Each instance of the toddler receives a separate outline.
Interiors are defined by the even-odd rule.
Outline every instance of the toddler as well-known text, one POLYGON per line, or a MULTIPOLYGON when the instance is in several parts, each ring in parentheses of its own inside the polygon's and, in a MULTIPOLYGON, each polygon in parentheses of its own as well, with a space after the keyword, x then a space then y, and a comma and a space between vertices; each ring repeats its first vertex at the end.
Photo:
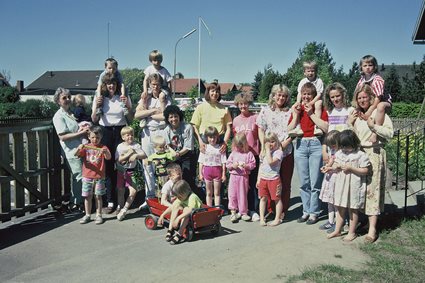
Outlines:
POLYGON ((170 223, 166 235, 166 241, 170 242, 171 245, 182 243, 185 239, 183 235, 186 228, 189 222, 189 218, 191 213, 195 209, 201 208, 202 202, 196 194, 192 192, 191 188, 187 182, 183 180, 179 180, 173 185, 172 192, 176 197, 176 199, 170 207, 169 207, 163 212, 158 220, 158 225, 162 226, 164 222, 164 219, 167 214, 171 213, 170 219, 170 223))
POLYGON ((115 154, 117 173, 117 185, 118 197, 117 218, 120 222, 124 219, 130 207, 134 200, 136 194, 140 189, 135 179, 134 173, 138 160, 146 158, 146 154, 141 148, 140 144, 134 141, 134 129, 128 126, 126 126, 121 129, 121 137, 123 142, 118 145, 115 154), (125 187, 129 189, 129 194, 124 205, 124 202, 125 187))
POLYGON ((248 214, 248 210, 247 205, 248 201, 247 199, 249 187, 249 175, 251 170, 255 168, 256 164, 255 158, 253 154, 249 149, 247 139, 244 132, 240 132, 235 135, 232 144, 233 150, 226 162, 226 166, 229 170, 230 176, 228 188, 228 194, 229 202, 228 206, 231 213, 230 219, 233 223, 237 222, 240 218, 245 221, 251 220, 251 218, 248 214))
MULTIPOLYGON (((75 118, 76 118, 79 128, 87 129, 91 127, 92 125, 91 116, 87 114, 85 109, 86 107, 86 102, 85 97, 81 94, 76 94, 73 100, 74 107, 73 112, 75 118)), ((88 143, 88 139, 84 137, 82 140, 83 145, 88 143)))
POLYGON ((157 50, 152 50, 149 55, 149 60, 152 65, 148 66, 144 71, 145 75, 143 83, 143 90, 142 97, 149 91, 148 86, 148 79, 153 73, 159 74, 162 79, 160 87, 162 90, 163 88, 166 95, 170 93, 172 77, 168 70, 165 67, 161 66, 163 60, 163 56, 161 52, 157 50))
POLYGON ((156 196, 161 200, 161 189, 168 180, 168 176, 167 174, 166 167, 170 162, 175 160, 176 156, 176 152, 172 148, 167 146, 165 138, 162 136, 153 136, 151 139, 155 152, 148 157, 148 162, 153 163, 155 171, 155 175, 157 184, 157 189, 156 196))
POLYGON ((199 177, 200 181, 205 181, 206 195, 206 201, 208 206, 213 206, 213 196, 214 198, 214 202, 216 206, 220 205, 221 200, 220 197, 221 184, 226 181, 226 162, 227 160, 225 152, 220 152, 220 145, 216 142, 218 142, 219 134, 215 127, 210 126, 206 128, 206 129, 204 134, 206 138, 208 143, 205 148, 205 152, 200 152, 198 160, 199 166, 199 177))
POLYGON ((89 132, 89 139, 90 143, 85 145, 81 144, 77 149, 75 155, 83 159, 82 176, 83 176, 82 183, 82 197, 84 197, 85 214, 80 221, 81 224, 86 224, 91 220, 91 216, 93 189, 96 199, 96 213, 95 224, 101 224, 104 222, 102 216, 102 196, 106 194, 105 185, 105 160, 111 160, 111 154, 108 148, 100 143, 102 136, 102 129, 98 126, 91 126, 89 132))
POLYGON ((166 168, 168 175, 169 179, 163 186, 161 190, 161 204, 167 206, 171 206, 173 201, 175 200, 175 196, 172 193, 172 188, 174 184, 175 183, 180 180, 182 180, 182 170, 179 164, 173 162, 169 164, 168 164, 166 168))
MULTIPOLYGON (((118 70, 118 62, 113 58, 109 58, 105 60, 105 70, 100 74, 96 91, 96 93, 101 94, 102 94, 101 88, 103 80, 103 79, 107 73, 108 74, 112 75, 117 79, 119 84, 121 84, 121 89, 117 91, 120 91, 121 97, 126 95, 124 82, 121 74, 118 70)), ((103 112, 101 104, 97 109, 96 111, 96 115, 99 116, 103 115, 103 112)), ((121 103, 121 107, 122 107, 124 111, 124 115, 128 115, 128 110, 126 106, 122 101, 121 103)))
MULTIPOLYGON (((311 102, 309 102, 310 106, 313 107, 315 115, 318 117, 321 117, 322 109, 322 96, 324 89, 324 85, 322 80, 317 76, 317 72, 318 68, 316 61, 307 61, 303 63, 304 74, 305 78, 300 81, 297 88, 297 100, 295 105, 299 110, 301 107, 301 89, 304 84, 308 82, 312 83, 316 87, 317 94, 311 102)), ((287 133, 290 137, 294 137, 303 136, 303 132, 299 124, 295 128, 287 133)), ((314 130, 314 135, 322 135, 323 131, 316 126, 314 130)))
POLYGON ((280 177, 280 169, 283 158, 283 153, 280 147, 280 143, 277 135, 271 132, 267 132, 264 137, 264 147, 260 155, 260 164, 257 182, 258 194, 260 198, 260 226, 267 226, 265 217, 265 213, 267 204, 267 199, 272 199, 275 203, 275 207, 276 213, 274 221, 268 224, 270 226, 278 226, 281 222, 281 216, 283 209, 283 205, 281 200, 282 188, 280 177))
POLYGON ((347 207, 349 211, 349 231, 343 240, 350 242, 354 240, 357 236, 355 232, 358 221, 358 214, 359 210, 364 208, 366 196, 366 176, 369 172, 370 162, 367 154, 360 150, 360 141, 356 134, 351 130, 345 130, 340 133, 339 142, 339 149, 335 155, 335 161, 332 167, 336 172, 334 196, 334 204, 338 211, 336 221, 335 231, 328 235, 328 239, 341 236, 341 232, 344 224, 344 219, 347 207))
MULTIPOLYGON (((378 70, 378 64, 377 59, 371 55, 367 55, 362 57, 359 64, 360 66, 361 76, 357 84, 356 88, 360 88, 363 84, 367 84, 371 86, 372 90, 376 97, 373 103, 365 114, 365 119, 369 118, 374 110, 377 109, 375 120, 375 125, 383 125, 384 120, 386 112, 390 111, 392 104, 392 98, 390 94, 384 92, 384 79, 379 75, 378 70)), ((372 144, 377 142, 377 134, 373 132, 369 140, 372 144)))
POLYGON ((322 185, 319 198, 324 202, 328 203, 328 221, 324 224, 319 227, 319 229, 324 230, 334 230, 335 226, 335 208, 333 204, 334 200, 335 179, 336 175, 332 167, 334 162, 335 156, 336 151, 337 153, 340 132, 336 130, 329 131, 325 137, 324 143, 326 148, 328 158, 326 164, 321 168, 321 172, 325 174, 322 185))

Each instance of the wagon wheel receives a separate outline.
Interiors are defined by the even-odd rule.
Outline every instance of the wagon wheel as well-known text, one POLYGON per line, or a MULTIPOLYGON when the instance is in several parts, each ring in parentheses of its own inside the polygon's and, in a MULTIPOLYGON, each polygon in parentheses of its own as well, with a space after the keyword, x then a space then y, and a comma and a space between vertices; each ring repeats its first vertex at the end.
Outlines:
POLYGON ((184 236, 186 240, 187 241, 191 241, 193 238, 194 232, 193 228, 188 225, 185 230, 184 232, 184 236))
POLYGON ((211 231, 212 234, 217 235, 220 233, 221 229, 221 223, 219 222, 217 222, 214 226, 212 230, 211 231))
POLYGON ((150 214, 145 217, 145 225, 149 230, 153 230, 157 228, 158 218, 157 216, 150 214))

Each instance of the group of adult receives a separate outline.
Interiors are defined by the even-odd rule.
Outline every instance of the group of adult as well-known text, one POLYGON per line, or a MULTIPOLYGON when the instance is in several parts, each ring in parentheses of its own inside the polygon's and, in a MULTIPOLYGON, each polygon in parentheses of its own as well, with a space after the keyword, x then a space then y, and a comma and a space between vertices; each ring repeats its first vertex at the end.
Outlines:
MULTIPOLYGON (((295 164, 298 173, 303 212, 298 222, 316 223, 321 212, 319 196, 322 183, 322 174, 320 170, 323 162, 322 149, 322 136, 314 136, 314 128, 319 127, 325 134, 329 129, 328 111, 323 111, 320 117, 315 114, 309 103, 317 93, 313 84, 307 82, 306 87, 311 89, 302 98, 303 108, 291 107, 290 92, 287 86, 278 83, 272 87, 267 107, 262 108, 259 114, 252 113, 249 108, 252 99, 252 95, 240 94, 235 97, 235 103, 241 114, 232 120, 229 110, 220 101, 221 96, 219 85, 213 83, 219 97, 212 101, 207 95, 204 102, 198 105, 190 122, 185 122, 183 113, 179 107, 171 104, 171 99, 166 100, 167 107, 163 111, 159 106, 159 98, 149 92, 147 108, 137 107, 134 115, 135 119, 147 118, 147 122, 141 130, 141 145, 147 156, 154 152, 150 138, 155 135, 165 135, 168 144, 177 152, 177 161, 183 169, 183 177, 198 194, 195 178, 196 174, 195 138, 201 150, 204 143, 201 132, 209 126, 215 126, 222 136, 224 150, 228 150, 226 144, 231 135, 242 131, 246 134, 250 149, 256 158, 258 168, 260 150, 264 142, 264 135, 270 131, 278 136, 284 155, 280 173, 282 184, 283 219, 289 207, 292 178, 295 164), (295 127, 298 122, 305 135, 294 140, 287 133, 295 127)), ((366 93, 363 88, 356 90, 353 101, 356 111, 351 112, 347 121, 347 127, 352 128, 361 140, 362 149, 367 153, 371 161, 371 172, 368 183, 365 214, 369 216, 369 235, 376 238, 376 227, 378 216, 383 210, 385 167, 385 152, 383 148, 384 143, 393 136, 392 122, 387 115, 382 126, 376 126, 373 119, 374 113, 369 118, 364 115, 372 104, 375 98, 372 92, 366 93), (374 133, 378 135, 378 143, 371 144, 368 138, 374 133)), ((88 129, 80 128, 71 114, 71 103, 69 90, 58 88, 53 99, 60 107, 53 120, 67 163, 72 171, 74 183, 72 187, 73 203, 78 204, 81 199, 81 163, 73 154, 88 129)), ((97 107, 102 107, 104 114, 100 117, 92 115, 93 122, 101 125, 104 130, 102 143, 107 145, 113 155, 117 146, 121 142, 120 129, 129 122, 122 109, 116 104, 120 102, 118 80, 103 81, 105 95, 96 95, 91 112, 96 113, 97 107)), ((250 187, 248 195, 248 210, 258 211, 258 198, 256 186, 256 170, 250 174, 250 187)), ((144 172, 147 198, 155 195, 155 184, 154 171, 151 165, 145 165, 144 172)), ((107 197, 109 202, 114 202, 114 161, 107 162, 107 175, 111 180, 107 197)), ((125 102, 129 110, 133 109, 129 99, 125 102)))

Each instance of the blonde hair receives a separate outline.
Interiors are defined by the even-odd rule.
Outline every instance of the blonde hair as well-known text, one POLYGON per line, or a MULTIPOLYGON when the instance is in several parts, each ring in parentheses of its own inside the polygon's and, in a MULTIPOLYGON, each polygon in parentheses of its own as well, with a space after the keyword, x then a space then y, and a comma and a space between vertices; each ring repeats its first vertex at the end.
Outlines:
POLYGON ((149 57, 149 61, 151 62, 155 60, 159 61, 161 64, 163 60, 163 56, 162 53, 158 50, 154 50, 150 52, 149 57))
POLYGON ((318 68, 316 61, 312 60, 313 61, 307 61, 303 62, 303 69, 305 70, 309 68, 313 68, 315 71, 316 73, 318 68))
POLYGON ((365 92, 368 96, 370 100, 370 104, 372 105, 375 98, 375 94, 373 92, 372 88, 367 84, 365 83, 356 88, 356 89, 353 96, 352 105, 354 108, 359 109, 360 107, 358 106, 357 99, 358 95, 362 92, 365 92))
POLYGON ((172 188, 172 193, 173 195, 178 197, 180 196, 185 197, 182 199, 186 200, 189 197, 192 192, 190 185, 184 180, 180 180, 175 183, 174 184, 172 188))
POLYGON ((268 104, 270 108, 274 111, 275 110, 277 106, 274 99, 275 95, 279 92, 283 92, 283 93, 287 94, 288 98, 287 101, 283 107, 289 107, 290 105, 290 91, 288 87, 286 85, 282 84, 274 84, 272 88, 269 96, 269 100, 268 104))
POLYGON ((324 103, 326 109, 330 111, 334 110, 334 106, 330 98, 330 92, 334 90, 340 93, 342 97, 342 100, 344 107, 347 107, 347 99, 346 88, 340 83, 336 82, 331 84, 326 88, 325 92, 324 103))
POLYGON ((249 150, 249 146, 247 141, 246 136, 244 132, 238 132, 234 137, 232 143, 232 147, 235 149, 239 149, 242 151, 240 152, 247 153, 249 150))
POLYGON ((301 88, 300 92, 303 93, 303 92, 308 90, 313 96, 313 97, 317 96, 317 90, 314 84, 310 82, 308 82, 304 84, 301 88))
POLYGON ((76 94, 73 99, 73 104, 76 106, 80 106, 85 107, 86 103, 86 101, 84 95, 80 94, 76 94))
POLYGON ((249 94, 242 93, 240 93, 236 95, 234 99, 234 103, 237 107, 239 103, 244 103, 251 104, 253 102, 253 98, 252 94, 248 93, 249 94))
POLYGON ((152 144, 155 146, 153 147, 162 146, 166 144, 166 140, 165 139, 163 136, 156 135, 151 138, 152 144))
MULTIPOLYGON (((268 142, 275 142, 276 146, 276 149, 282 148, 279 140, 276 134, 272 132, 267 132, 264 136, 264 144, 268 142)), ((265 149, 263 145, 263 152, 264 150, 265 149)))
POLYGON ((121 136, 122 137, 127 134, 132 133, 134 136, 134 129, 132 127, 128 126, 124 126, 121 130, 120 132, 121 136))

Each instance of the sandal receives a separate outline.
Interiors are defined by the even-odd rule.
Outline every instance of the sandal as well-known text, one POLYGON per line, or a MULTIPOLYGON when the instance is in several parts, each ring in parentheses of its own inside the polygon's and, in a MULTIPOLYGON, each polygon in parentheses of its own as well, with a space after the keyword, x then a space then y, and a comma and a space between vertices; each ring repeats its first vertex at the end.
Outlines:
POLYGON ((167 242, 170 242, 172 239, 175 231, 173 230, 168 230, 166 234, 165 239, 167 242))
POLYGON ((170 244, 173 245, 179 244, 185 241, 185 238, 177 232, 177 234, 176 232, 172 238, 171 237, 170 244))

